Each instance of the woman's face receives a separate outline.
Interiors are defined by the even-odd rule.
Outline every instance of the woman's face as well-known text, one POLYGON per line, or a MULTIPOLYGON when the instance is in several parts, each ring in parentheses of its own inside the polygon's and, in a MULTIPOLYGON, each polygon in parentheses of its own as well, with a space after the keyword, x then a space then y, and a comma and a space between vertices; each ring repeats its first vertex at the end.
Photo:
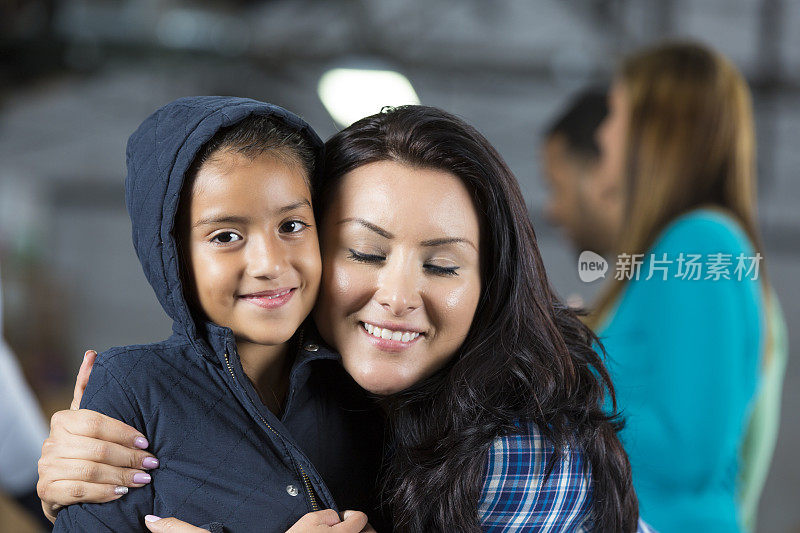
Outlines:
POLYGON ((364 165, 343 176, 326 212, 321 236, 323 272, 320 296, 314 315, 322 335, 341 353, 344 366, 360 386, 376 394, 385 395, 398 392, 431 375, 445 364, 462 344, 470 328, 481 291, 479 225, 478 216, 468 191, 460 179, 447 172, 413 167, 392 161, 382 161, 364 165))

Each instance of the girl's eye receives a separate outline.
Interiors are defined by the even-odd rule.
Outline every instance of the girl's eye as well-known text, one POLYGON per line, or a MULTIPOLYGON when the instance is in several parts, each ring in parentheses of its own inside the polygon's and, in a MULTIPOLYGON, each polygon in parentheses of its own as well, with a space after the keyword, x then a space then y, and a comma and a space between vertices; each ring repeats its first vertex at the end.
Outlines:
POLYGON ((292 220, 284 222, 279 228, 280 233, 297 233, 307 228, 309 225, 299 220, 292 220))
POLYGON ((225 231, 217 234, 210 241, 223 244, 228 244, 242 239, 242 237, 235 233, 230 231, 225 231))
POLYGON ((353 249, 349 249, 348 257, 353 260, 358 262, 367 263, 379 263, 384 261, 385 257, 380 255, 360 253, 353 249))
POLYGON ((451 267, 445 267, 437 265, 429 264, 422 265, 428 272, 439 275, 448 276, 456 276, 458 275, 457 271, 460 267, 455 266, 451 267))

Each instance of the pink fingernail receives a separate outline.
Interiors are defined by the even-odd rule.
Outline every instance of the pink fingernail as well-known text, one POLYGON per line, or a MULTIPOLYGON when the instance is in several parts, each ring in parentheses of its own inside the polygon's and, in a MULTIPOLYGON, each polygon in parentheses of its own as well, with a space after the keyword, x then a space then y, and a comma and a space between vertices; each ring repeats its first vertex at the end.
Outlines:
POLYGON ((161 518, 157 516, 153 515, 146 515, 145 517, 145 521, 149 522, 153 522, 161 520, 161 518))
POLYGON ((133 477, 133 482, 137 484, 145 484, 150 483, 151 479, 151 475, 144 473, 136 473, 133 477))
POLYGON ((134 446, 140 449, 145 449, 149 447, 149 444, 147 440, 143 437, 137 437, 134 441, 134 446))
POLYGON ((157 458, 153 457, 147 457, 143 459, 142 467, 146 469, 151 469, 158 468, 159 464, 159 460, 157 458))

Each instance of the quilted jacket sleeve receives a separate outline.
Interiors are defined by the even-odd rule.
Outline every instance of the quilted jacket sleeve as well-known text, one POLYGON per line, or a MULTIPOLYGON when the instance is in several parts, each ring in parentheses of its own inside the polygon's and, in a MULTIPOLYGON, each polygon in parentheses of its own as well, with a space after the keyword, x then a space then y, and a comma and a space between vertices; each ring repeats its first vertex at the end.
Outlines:
MULTIPOLYGON (((139 488, 132 488, 128 494, 114 501, 100 504, 78 504, 70 506, 60 512, 54 527, 53 532, 72 531, 113 532, 118 533, 147 531, 143 521, 146 514, 152 514, 154 497, 153 487, 149 484, 139 488)), ((101 354, 94 366, 81 403, 81 408, 94 410, 118 419, 142 431, 143 422, 132 396, 119 377, 112 370, 114 359, 105 358, 101 354)))

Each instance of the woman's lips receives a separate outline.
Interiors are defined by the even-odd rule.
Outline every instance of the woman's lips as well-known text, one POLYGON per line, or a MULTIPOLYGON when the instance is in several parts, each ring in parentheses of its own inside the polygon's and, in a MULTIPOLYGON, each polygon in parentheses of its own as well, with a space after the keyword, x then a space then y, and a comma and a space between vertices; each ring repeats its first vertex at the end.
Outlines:
POLYGON ((259 307, 266 309, 276 309, 286 304, 292 297, 296 291, 296 288, 287 288, 268 291, 264 291, 256 293, 241 295, 240 298, 259 307))
POLYGON ((359 322, 360 329, 370 343, 384 351, 397 352, 404 350, 412 346, 424 336, 424 333, 414 330, 405 330, 401 329, 391 330, 387 328, 383 328, 366 322, 359 322))

